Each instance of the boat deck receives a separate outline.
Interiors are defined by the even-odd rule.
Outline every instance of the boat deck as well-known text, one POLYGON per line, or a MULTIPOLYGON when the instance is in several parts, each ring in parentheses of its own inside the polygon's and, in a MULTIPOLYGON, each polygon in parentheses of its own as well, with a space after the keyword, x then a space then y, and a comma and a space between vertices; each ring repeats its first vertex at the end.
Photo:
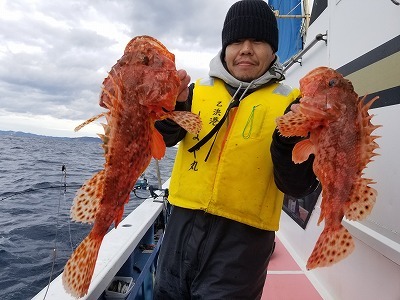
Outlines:
POLYGON ((308 278, 305 273, 296 262, 277 236, 275 250, 270 260, 268 268, 267 277, 261 300, 285 300, 289 299, 304 300, 318 300, 323 299, 319 293, 308 278))

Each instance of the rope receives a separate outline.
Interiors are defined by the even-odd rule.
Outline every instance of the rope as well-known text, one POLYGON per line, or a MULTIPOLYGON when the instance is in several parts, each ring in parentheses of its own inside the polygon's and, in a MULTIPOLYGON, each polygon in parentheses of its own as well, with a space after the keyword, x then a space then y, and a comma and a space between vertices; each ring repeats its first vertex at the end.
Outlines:
POLYGON ((251 135, 252 131, 253 125, 254 116, 256 107, 260 106, 258 105, 254 106, 253 106, 252 110, 245 126, 243 130, 242 135, 244 139, 249 139, 251 135), (246 129, 248 128, 248 133, 246 133, 246 129))
MULTIPOLYGON (((66 174, 67 176, 65 164, 63 164, 61 169, 62 173, 61 183, 64 188, 63 191, 61 189, 60 192, 58 202, 57 214, 56 221, 56 231, 54 241, 54 246, 52 254, 52 264, 48 283, 45 294, 43 299, 46 299, 49 288, 54 274, 54 270, 57 257, 57 243, 59 227, 61 200, 62 194, 65 201, 66 189, 67 185, 66 184, 66 174)), ((72 232, 69 232, 71 245, 72 247, 71 233, 72 232)))
MULTIPOLYGON (((80 185, 67 185, 65 184, 64 186, 60 186, 58 185, 54 186, 50 186, 41 188, 28 188, 27 190, 16 192, 14 192, 9 195, 2 198, 0 198, 0 202, 4 200, 8 199, 17 195, 30 193, 33 192, 40 190, 51 189, 56 188, 60 189, 64 188, 64 192, 67 188, 79 188, 82 186, 80 185)), ((8 192, 4 193, 5 194, 8 192)))

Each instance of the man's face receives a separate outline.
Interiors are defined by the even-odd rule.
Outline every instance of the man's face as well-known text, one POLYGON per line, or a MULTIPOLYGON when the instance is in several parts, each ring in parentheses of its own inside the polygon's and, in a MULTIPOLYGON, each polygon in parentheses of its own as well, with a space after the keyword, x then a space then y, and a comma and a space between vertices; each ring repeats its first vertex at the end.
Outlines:
POLYGON ((275 58, 275 54, 271 46, 265 42, 252 39, 243 39, 231 44, 226 47, 225 60, 228 70, 234 77, 241 81, 249 82, 259 77, 265 73, 272 62, 275 58))

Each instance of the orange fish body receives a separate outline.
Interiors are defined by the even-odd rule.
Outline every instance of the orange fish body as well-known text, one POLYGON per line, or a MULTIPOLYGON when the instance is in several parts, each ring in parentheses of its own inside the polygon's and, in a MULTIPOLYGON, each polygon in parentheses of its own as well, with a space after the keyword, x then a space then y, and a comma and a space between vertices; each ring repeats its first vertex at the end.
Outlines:
POLYGON ((321 213, 318 224, 324 219, 325 224, 324 228, 307 263, 307 269, 332 265, 348 256, 354 250, 354 243, 350 234, 341 223, 344 216, 350 220, 363 220, 371 211, 376 201, 377 191, 369 186, 373 181, 362 177, 362 171, 375 155, 374 150, 379 147, 374 140, 378 137, 371 135, 372 131, 379 127, 372 125, 370 121, 372 117, 368 114, 368 110, 377 97, 364 104, 364 99, 359 99, 353 88, 352 84, 336 71, 326 67, 320 67, 313 70, 300 80, 300 88, 302 97, 299 104, 292 106, 292 111, 277 119, 278 129, 283 136, 308 136, 310 137, 297 143, 293 149, 292 158, 295 163, 300 163, 306 160, 311 153, 315 155, 313 169, 322 186, 322 194, 321 213))
POLYGON ((63 275, 63 283, 66 290, 75 297, 81 297, 87 293, 93 273, 99 249, 102 241, 113 222, 116 228, 122 218, 124 206, 129 200, 130 194, 136 181, 148 166, 152 157, 160 159, 164 156, 166 147, 161 134, 154 128, 154 122, 160 119, 171 118, 191 133, 198 133, 201 127, 201 122, 199 117, 189 112, 167 112, 173 110, 179 90, 180 82, 175 66, 173 54, 168 51, 166 47, 154 38, 147 36, 140 36, 131 40, 126 47, 124 54, 113 67, 104 82, 100 101, 110 110, 93 118, 78 126, 76 130, 101 116, 106 116, 107 124, 103 124, 105 134, 100 136, 104 142, 103 147, 105 151, 105 163, 104 168, 85 183, 77 193, 71 211, 71 215, 74 220, 94 224, 91 231, 74 252, 65 267, 63 275))

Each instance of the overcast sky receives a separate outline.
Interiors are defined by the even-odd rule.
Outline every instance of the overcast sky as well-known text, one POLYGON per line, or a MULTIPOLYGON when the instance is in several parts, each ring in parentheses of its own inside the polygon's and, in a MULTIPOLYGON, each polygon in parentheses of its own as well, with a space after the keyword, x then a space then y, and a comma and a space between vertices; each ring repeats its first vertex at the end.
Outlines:
POLYGON ((209 61, 221 48, 221 31, 226 12, 236 0, 108 0, 0 0, 0 130, 14 130, 46 135, 74 137, 83 136, 94 136, 103 129, 97 124, 83 128, 80 132, 76 133, 72 130, 84 120, 101 112, 98 101, 102 81, 110 69, 121 56, 128 41, 136 35, 150 35, 161 41, 176 57, 177 69, 186 69, 193 79, 207 76, 209 61))

